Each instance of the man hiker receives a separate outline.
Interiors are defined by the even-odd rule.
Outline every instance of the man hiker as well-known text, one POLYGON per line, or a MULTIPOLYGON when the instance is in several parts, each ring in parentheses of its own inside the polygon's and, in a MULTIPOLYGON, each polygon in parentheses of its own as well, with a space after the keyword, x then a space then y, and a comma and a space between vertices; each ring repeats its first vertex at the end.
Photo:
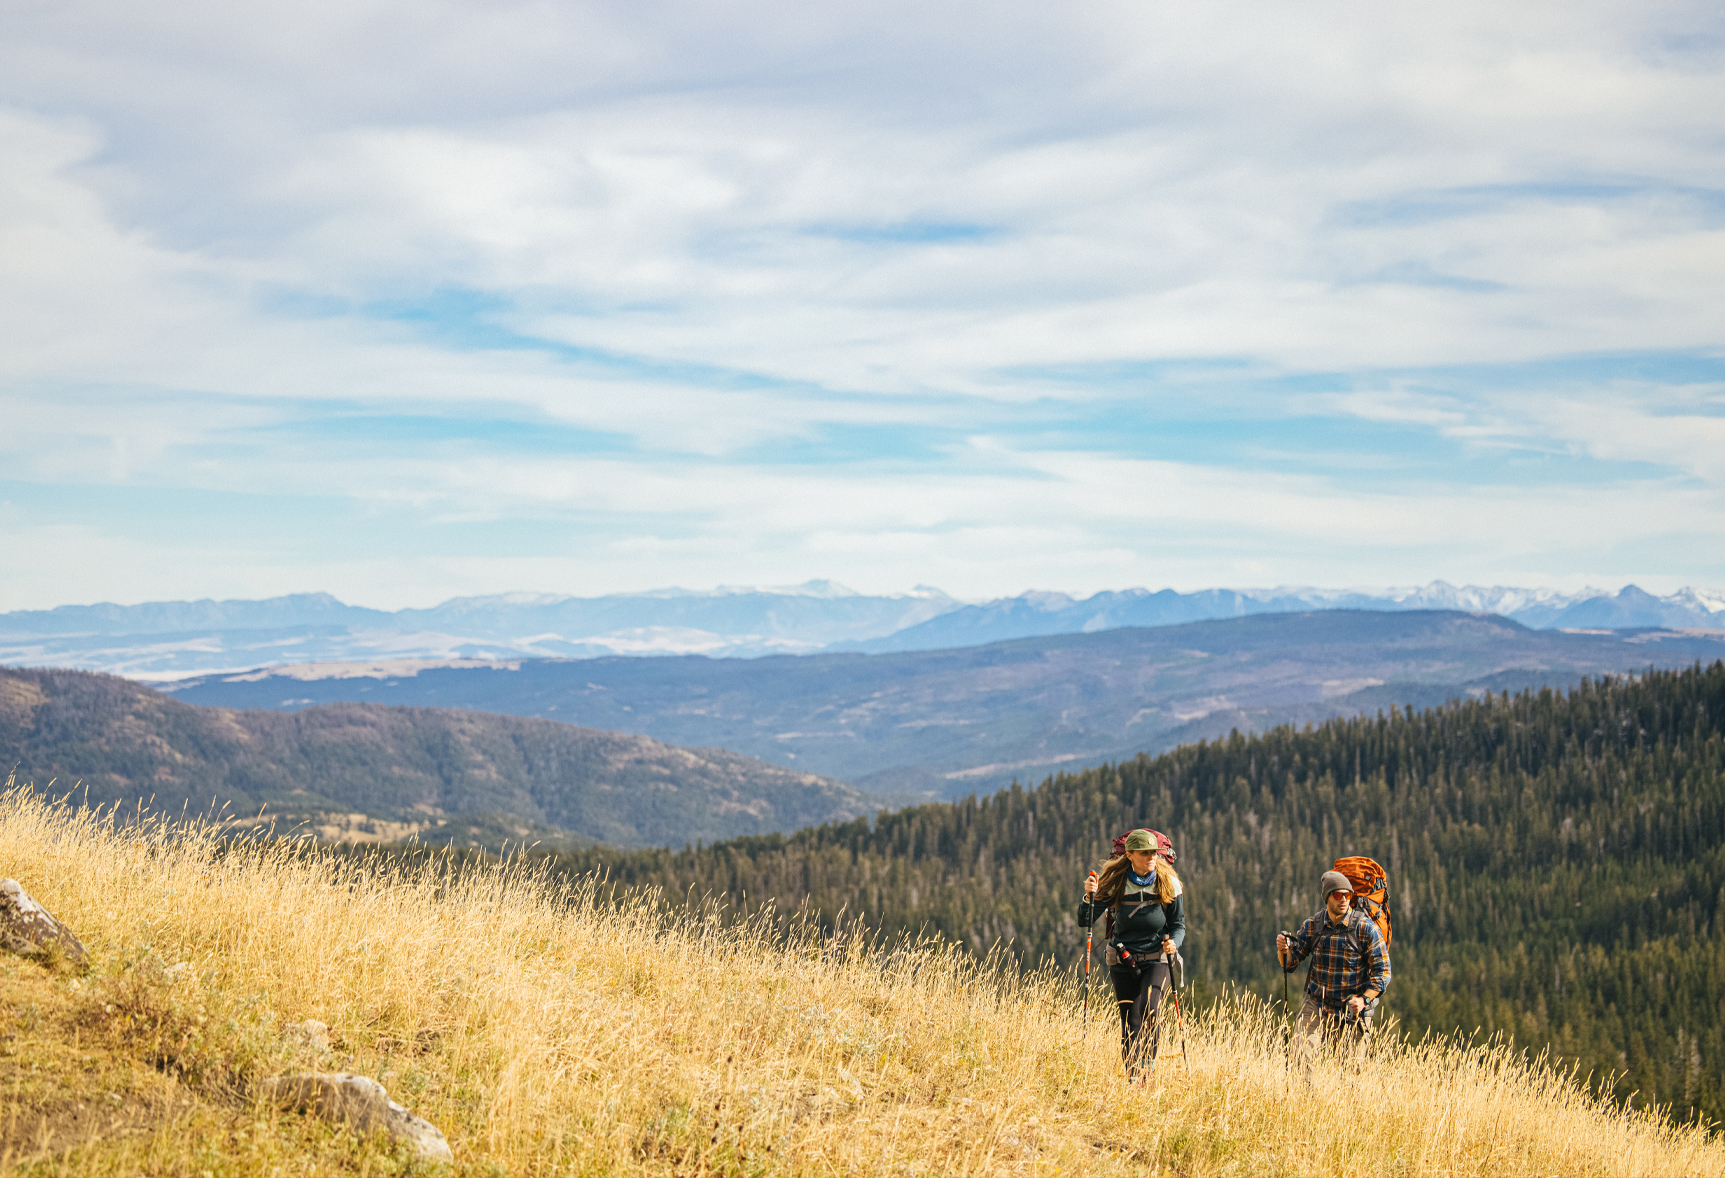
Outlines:
POLYGON ((1347 1051, 1357 1065, 1363 1055, 1378 1000, 1392 979, 1389 949, 1377 925, 1365 914, 1352 908, 1353 887, 1345 875, 1334 870, 1322 874, 1320 888, 1325 908, 1307 919, 1292 936, 1279 932, 1275 945, 1283 970, 1292 973, 1304 957, 1312 956, 1297 1021, 1295 1040, 1300 1060, 1308 1071, 1325 1046, 1347 1051))

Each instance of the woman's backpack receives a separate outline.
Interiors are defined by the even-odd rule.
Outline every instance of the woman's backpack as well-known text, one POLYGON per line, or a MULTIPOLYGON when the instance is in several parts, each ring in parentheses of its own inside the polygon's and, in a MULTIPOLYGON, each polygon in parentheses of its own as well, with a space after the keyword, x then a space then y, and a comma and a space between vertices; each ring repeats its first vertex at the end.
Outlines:
POLYGON ((1353 888, 1355 906, 1372 920, 1382 934, 1386 947, 1393 938, 1391 914, 1387 901, 1387 873, 1375 860, 1361 856, 1351 856, 1336 860, 1332 869, 1346 876, 1353 888))
MULTIPOLYGON (((1176 862, 1177 856, 1170 838, 1161 832, 1144 828, 1133 829, 1145 829, 1156 838, 1160 855, 1171 864, 1176 862)), ((1132 831, 1127 831, 1117 836, 1113 842, 1113 857, 1119 857, 1125 853, 1125 841, 1132 831)))

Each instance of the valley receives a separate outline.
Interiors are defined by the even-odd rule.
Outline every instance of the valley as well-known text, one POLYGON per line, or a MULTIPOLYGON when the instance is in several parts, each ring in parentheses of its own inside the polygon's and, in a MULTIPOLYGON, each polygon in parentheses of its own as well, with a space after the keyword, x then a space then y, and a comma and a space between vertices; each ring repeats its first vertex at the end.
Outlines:
POLYGON ((1201 739, 1410 705, 1423 707, 1511 688, 1570 685, 1586 676, 1684 665, 1725 655, 1725 631, 1572 632, 1531 629, 1504 618, 1451 611, 1325 610, 1021 639, 952 650, 720 659, 695 656, 427 662, 407 660, 269 668, 162 684, 177 700, 213 706, 287 711, 340 701, 483 710, 645 735, 679 745, 726 748, 784 766, 843 780, 876 794, 949 800, 1201 739))

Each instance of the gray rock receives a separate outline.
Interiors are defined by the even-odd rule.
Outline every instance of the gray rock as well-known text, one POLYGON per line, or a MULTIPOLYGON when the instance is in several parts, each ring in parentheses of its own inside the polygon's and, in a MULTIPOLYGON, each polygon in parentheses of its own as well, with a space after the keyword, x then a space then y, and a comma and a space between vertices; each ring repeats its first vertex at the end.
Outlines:
POLYGON ((88 968, 88 954, 78 938, 29 895, 15 879, 0 880, 0 948, 21 955, 51 958, 57 956, 79 969, 88 968))
POLYGON ((265 1079, 260 1084, 261 1096, 279 1106, 304 1110, 329 1121, 345 1121, 356 1133, 367 1134, 380 1130, 410 1144, 419 1156, 434 1161, 453 1162, 453 1154, 441 1130, 390 1100, 381 1084, 367 1077, 344 1073, 304 1073, 265 1079))

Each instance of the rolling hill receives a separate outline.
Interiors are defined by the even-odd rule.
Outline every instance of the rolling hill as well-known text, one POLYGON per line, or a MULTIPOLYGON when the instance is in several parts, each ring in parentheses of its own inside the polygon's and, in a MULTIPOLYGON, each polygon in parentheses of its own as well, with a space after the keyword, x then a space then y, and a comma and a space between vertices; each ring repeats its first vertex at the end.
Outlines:
POLYGON ((1502 618, 1451 611, 1398 612, 1329 610, 1023 639, 955 650, 738 659, 684 657, 432 663, 406 661, 275 668, 164 684, 178 699, 205 705, 288 710, 341 700, 478 709, 649 735, 675 744, 719 747, 847 781, 877 793, 951 798, 1203 738, 1378 710, 1391 704, 1427 706, 1493 689, 1568 685, 1586 676, 1684 665, 1725 655, 1725 631, 1568 632, 1531 629, 1502 618))
POLYGON ((81 980, 37 961, 0 952, 0 1010, 5 1010, 0 1155, 7 1178, 130 1178, 137 1175, 489 1178, 519 1176, 966 1175, 970 1178, 1433 1174, 1456 1178, 1555 1175, 1721 1178, 1725 1148, 1705 1127, 1592 1100, 1582 1087, 1502 1045, 1380 1043, 1362 1070, 1340 1081, 1346 1110, 1315 1129, 1312 1088, 1290 1080, 1281 1027, 1252 1001, 1188 1010, 1177 1049, 1166 1034, 1158 1090, 1128 1085, 1108 1008, 1084 1007, 1069 977, 1017 973, 928 940, 892 944, 829 933, 808 922, 728 925, 676 905, 613 901, 610 890, 520 863, 418 855, 308 853, 285 842, 225 841, 184 825, 116 829, 21 791, 0 794, 0 860, 48 910, 77 929, 96 966, 81 980), (413 1145, 268 1100, 272 1076, 337 1069, 373 1083, 434 1126, 453 1154, 452 1166, 413 1156, 413 1145))
POLYGON ((199 812, 225 803, 243 819, 266 807, 268 814, 307 821, 327 837, 394 842, 413 835, 427 842, 496 844, 505 839, 574 845, 596 841, 622 846, 665 846, 799 827, 871 813, 887 802, 845 784, 718 749, 686 749, 637 735, 587 729, 553 721, 442 709, 340 703, 288 713, 193 707, 125 679, 90 672, 0 670, 0 761, 19 778, 102 805, 146 803, 158 810, 199 812))

